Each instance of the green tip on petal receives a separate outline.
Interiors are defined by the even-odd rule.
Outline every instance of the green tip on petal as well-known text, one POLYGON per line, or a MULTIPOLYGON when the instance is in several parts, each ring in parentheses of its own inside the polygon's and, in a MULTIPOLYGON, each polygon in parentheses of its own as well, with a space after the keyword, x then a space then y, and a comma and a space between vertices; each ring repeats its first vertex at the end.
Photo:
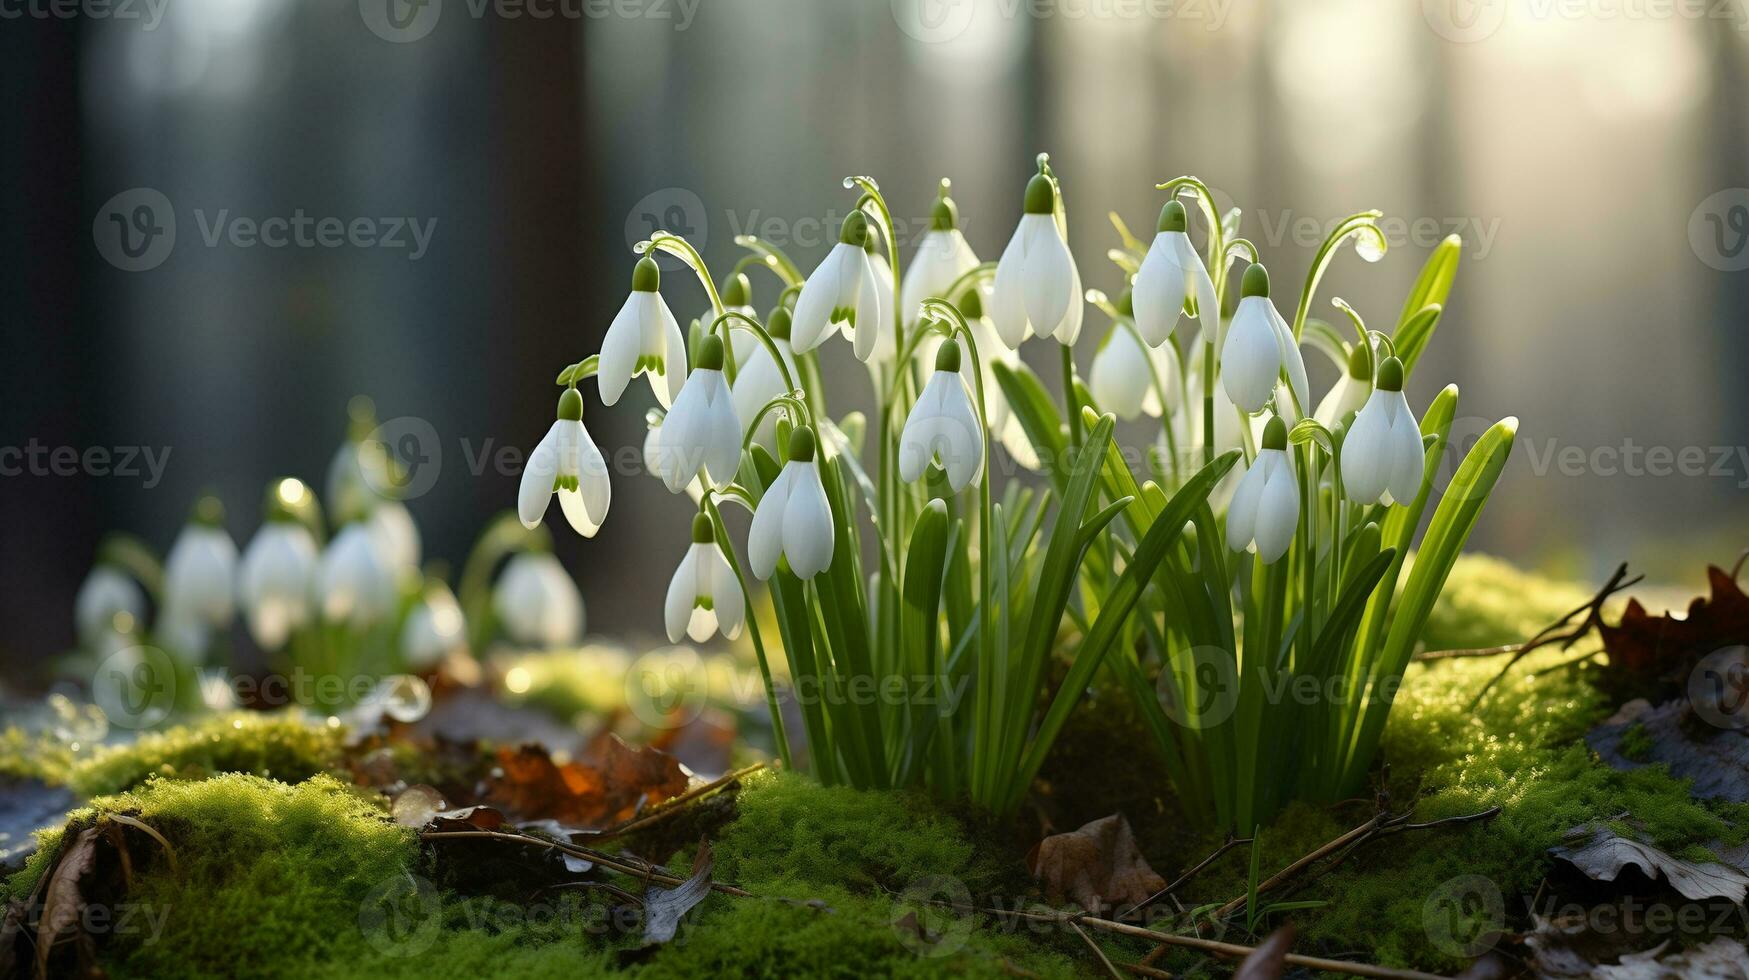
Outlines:
POLYGON ((935 367, 937 371, 958 372, 960 368, 961 354, 958 343, 952 339, 947 339, 940 346, 937 352, 935 367))
POLYGON ((573 421, 581 421, 583 413, 583 403, 580 393, 576 388, 568 387, 562 393, 558 402, 556 416, 558 420, 573 421))
POLYGON ((1260 263, 1253 263, 1247 267, 1242 279, 1241 292, 1241 298, 1256 296, 1269 297, 1269 275, 1266 268, 1260 263))
POLYGON ((721 293, 721 299, 725 306, 734 307, 751 305, 751 285, 749 277, 743 273, 737 273, 730 276, 724 284, 721 293))
POLYGON ((788 457, 790 461, 799 462, 808 462, 813 461, 815 454, 815 436, 810 428, 803 426, 797 428, 791 433, 789 441, 788 457))
POLYGON ((1160 213, 1157 225, 1157 232, 1185 232, 1187 228, 1187 213, 1182 203, 1175 199, 1166 202, 1160 213))
POLYGON ((1366 346, 1357 344, 1351 348, 1348 357, 1347 370, 1348 376, 1361 380, 1370 380, 1370 354, 1366 346))
POLYGON ((791 313, 786 307, 779 305, 768 314, 766 325, 767 332, 773 339, 786 341, 790 339, 791 329, 791 313))
POLYGON ((659 291, 660 279, 660 270, 655 260, 646 254, 636 263, 632 280, 632 287, 633 291, 654 292, 659 291))
POLYGON ((944 194, 935 202, 932 212, 931 226, 932 230, 943 231, 951 230, 957 228, 957 207, 953 200, 944 194))
POLYGON ((1133 317, 1133 297, 1131 288, 1125 288, 1114 303, 1115 308, 1120 315, 1127 317, 1133 317))
POLYGON ((714 542, 714 526, 710 516, 706 511, 700 511, 695 516, 692 523, 691 538, 694 543, 707 544, 714 542))
POLYGON ((722 371, 724 364, 725 357, 723 341, 715 334, 706 334, 698 346, 695 369, 722 371))
POLYGON ((1049 178, 1041 172, 1031 178, 1026 188, 1024 200, 1024 211, 1028 214, 1050 214, 1054 212, 1055 200, 1055 190, 1049 178))
POLYGON ((225 517, 225 511, 222 501, 215 495, 208 493, 198 498, 193 507, 190 518, 191 522, 209 527, 221 527, 225 517))
POLYGON ((964 293, 956 305, 963 316, 969 320, 981 318, 984 314, 981 296, 977 287, 973 286, 964 293))
POLYGON ((1265 427, 1262 442, 1262 448, 1268 450, 1286 450, 1288 431, 1284 421, 1278 416, 1272 416, 1265 427))
POLYGON ((867 216, 860 208, 851 212, 845 219, 841 226, 840 242, 860 248, 868 248, 869 240, 869 233, 867 216))
POLYGON ((1375 387, 1379 390, 1390 391, 1401 391, 1404 381, 1402 362, 1397 358, 1393 356, 1385 359, 1379 366, 1375 383, 1375 387))

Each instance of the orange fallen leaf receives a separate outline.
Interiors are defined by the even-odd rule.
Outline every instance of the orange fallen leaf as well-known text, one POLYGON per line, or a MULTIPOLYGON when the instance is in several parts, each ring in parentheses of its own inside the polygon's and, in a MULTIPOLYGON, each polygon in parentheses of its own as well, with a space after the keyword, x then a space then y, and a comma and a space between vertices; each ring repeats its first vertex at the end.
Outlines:
POLYGON ((1144 900, 1165 886, 1165 880, 1148 865, 1136 844, 1131 827, 1120 813, 1088 823, 1075 831, 1044 838, 1027 857, 1029 871, 1044 884, 1048 896, 1053 903, 1066 896, 1088 911, 1115 904, 1133 904, 1144 900))

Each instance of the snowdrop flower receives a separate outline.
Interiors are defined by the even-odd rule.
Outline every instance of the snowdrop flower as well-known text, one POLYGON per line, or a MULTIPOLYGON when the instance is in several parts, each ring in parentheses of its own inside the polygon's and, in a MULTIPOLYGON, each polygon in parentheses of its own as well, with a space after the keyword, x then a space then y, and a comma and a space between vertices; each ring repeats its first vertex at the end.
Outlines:
POLYGON ((700 512, 695 516, 692 527, 692 543, 673 576, 665 599, 665 625, 670 642, 679 643, 682 634, 701 644, 720 628, 725 639, 733 640, 740 634, 744 617, 743 592, 733 570, 716 544, 713 523, 708 513, 700 512))
POLYGON ((701 475, 711 488, 720 490, 732 482, 741 457, 743 428, 723 372, 724 345, 716 335, 705 335, 699 346, 697 365, 661 426, 654 449, 657 472, 672 493, 679 493, 697 476, 701 475))
POLYGON ((952 199, 946 196, 944 180, 943 192, 934 205, 930 230, 925 233, 910 265, 906 268, 900 291, 901 308, 908 328, 917 324, 921 303, 931 297, 949 298, 946 293, 960 277, 978 265, 979 260, 957 227, 957 208, 952 199))
POLYGON ((101 561, 91 569, 76 595, 74 609, 76 631, 81 643, 94 648, 113 635, 131 633, 144 623, 146 612, 146 597, 139 584, 128 574, 114 565, 101 561))
MULTIPOLYGON (((1132 420, 1144 412, 1151 417, 1160 417, 1167 408, 1178 404, 1181 371, 1177 347, 1169 341, 1156 348, 1149 348, 1121 318, 1115 320, 1095 355, 1089 378, 1089 388, 1097 405, 1125 420, 1132 420), (1162 405, 1156 378, 1165 391, 1168 405, 1162 405)), ((1132 294, 1127 290, 1116 303, 1119 314, 1132 314, 1132 294)))
POLYGON ((1064 345, 1072 345, 1078 337, 1084 313, 1081 280, 1075 263, 1054 216, 1056 191, 1049 178, 1041 173, 1029 180, 1024 199, 1024 214, 997 264, 991 308, 992 320, 1004 345, 1015 349, 1031 335, 1052 336, 1064 345))
POLYGON ((235 615, 235 585, 238 557, 234 543, 222 526, 224 510, 217 498, 207 496, 198 501, 193 515, 173 545, 165 565, 165 606, 181 613, 185 619, 221 629, 228 626, 235 615))
POLYGON ((1232 551, 1254 551, 1265 564, 1272 564, 1284 555, 1292 542, 1298 519, 1299 501, 1298 485, 1286 452, 1287 427, 1279 417, 1272 417, 1266 425, 1261 450, 1241 479, 1227 512, 1227 540, 1232 551))
MULTIPOLYGON (((775 447, 776 413, 767 413, 758 423, 755 431, 755 419, 761 408, 777 396, 787 393, 783 371, 768 349, 747 331, 735 331, 754 340, 750 353, 743 360, 738 353, 738 370, 731 392, 735 412, 748 432, 754 432, 754 441, 770 449, 775 447)), ((790 343, 791 319, 789 311, 780 305, 769 314, 766 321, 766 329, 792 379, 799 378, 799 372, 790 343)))
POLYGON ((1371 388, 1370 352, 1365 346, 1357 344, 1350 351, 1346 370, 1343 376, 1320 401, 1313 417, 1326 428, 1333 431, 1349 413, 1359 411, 1368 399, 1371 388))
POLYGON ((574 582, 553 554, 544 552, 522 552, 509 560, 494 590, 494 609, 509 638, 519 645, 549 648, 570 646, 580 638, 583 625, 583 600, 574 582))
POLYGON ((894 294, 894 274, 884 252, 876 247, 876 237, 871 223, 871 232, 864 247, 868 256, 883 317, 869 362, 872 366, 890 363, 897 354, 896 338, 889 321, 892 311, 886 306, 894 294))
POLYGON ((1233 402, 1251 415, 1261 411, 1274 392, 1280 374, 1285 370, 1297 405, 1304 406, 1309 398, 1304 362, 1290 329, 1269 299, 1269 276, 1263 265, 1254 263, 1247 268, 1242 280, 1241 299, 1222 347, 1220 367, 1223 387, 1233 402))
POLYGON ((685 355, 684 340, 678 322, 659 293, 660 271, 655 260, 646 254, 636 263, 632 283, 632 291, 606 332, 599 358, 598 386, 603 403, 610 406, 616 403, 631 380, 638 375, 647 375, 658 402, 665 408, 671 405, 684 383, 685 355))
POLYGON ((408 667, 415 669, 429 668, 465 646, 465 617, 453 593, 443 581, 433 580, 426 590, 421 600, 409 613, 401 631, 400 644, 403 660, 408 667))
POLYGON ((398 501, 382 501, 371 510, 368 523, 383 555, 393 567, 407 569, 417 568, 421 557, 421 540, 417 526, 405 505, 398 501))
POLYGON ((842 329, 853 339, 855 355, 866 363, 873 359, 883 331, 889 330, 879 278, 865 248, 869 240, 868 216, 859 209, 850 213, 841 226, 840 239, 804 284, 794 307, 792 327, 792 345, 799 354, 816 348, 835 331, 842 329))
POLYGON ((749 530, 748 560, 757 578, 768 580, 776 570, 780 556, 787 558, 790 570, 800 579, 808 579, 829 567, 833 556, 835 530, 831 511, 815 458, 815 439, 811 428, 799 427, 790 434, 788 462, 760 499, 749 530))
POLYGON ((1403 368, 1398 358, 1388 357, 1378 367, 1374 389, 1347 432, 1341 448, 1340 467, 1344 490, 1350 499, 1360 503, 1409 503, 1418 494, 1423 477, 1425 458, 1421 432, 1403 393, 1403 368))
MULTIPOLYGON (((994 372, 996 362, 1015 369, 1022 362, 1019 353, 1002 342, 986 312, 983 289, 974 287, 967 290, 955 304, 970 327, 979 356, 989 430, 1013 460, 1029 470, 1037 470, 1041 466, 1037 454, 1018 417, 1011 410, 994 372)), ((920 338, 916 346, 918 361, 932 363, 944 338, 933 330, 920 338)))
POLYGON ((936 357, 936 368, 910 412, 901 433, 898 460, 901 479, 910 482, 921 478, 930 462, 937 462, 946 470, 950 486, 957 494, 979 477, 984 463, 984 443, 983 430, 960 369, 961 354, 957 342, 950 339, 940 344, 936 357))
POLYGON ((611 500, 611 485, 603 457, 582 423, 582 399, 575 387, 568 387, 559 399, 556 421, 531 454, 520 483, 518 498, 519 518, 525 527, 532 529, 540 523, 552 495, 556 493, 567 521, 583 536, 592 538, 604 520, 611 500))
MULTIPOLYGON (((751 282, 745 273, 733 273, 720 288, 720 297, 726 312, 735 312, 757 320, 757 314, 751 303, 751 282)), ((756 339, 750 332, 735 330, 730 333, 729 345, 738 371, 759 345, 756 339)), ((703 324, 709 325, 715 318, 715 314, 700 318, 703 324)))
POLYGON ((367 523, 356 521, 345 526, 323 552, 315 573, 315 593, 323 616, 327 621, 345 623, 356 629, 362 629, 388 617, 393 612, 396 598, 393 569, 385 561, 367 523))
POLYGON ((1135 323, 1147 344, 1158 348, 1170 337, 1182 313, 1187 296, 1195 295, 1203 342, 1214 343, 1220 328, 1220 307, 1210 275, 1187 235, 1186 209, 1175 199, 1163 205, 1157 226, 1157 234, 1150 246, 1134 282, 1135 323))
MULTIPOLYGON (((652 411, 648 421, 648 427, 643 447, 643 459, 646 472, 660 480, 662 476, 661 433, 667 418, 652 411)), ((704 490, 701 480, 695 474, 685 487, 688 496, 696 503, 702 500, 704 490)))
POLYGON ((282 647, 292 631, 304 625, 311 617, 313 584, 320 554, 314 536, 290 508, 286 497, 306 493, 299 481, 287 480, 278 482, 268 496, 266 520, 243 553, 237 596, 252 637, 263 650, 276 651, 282 647))

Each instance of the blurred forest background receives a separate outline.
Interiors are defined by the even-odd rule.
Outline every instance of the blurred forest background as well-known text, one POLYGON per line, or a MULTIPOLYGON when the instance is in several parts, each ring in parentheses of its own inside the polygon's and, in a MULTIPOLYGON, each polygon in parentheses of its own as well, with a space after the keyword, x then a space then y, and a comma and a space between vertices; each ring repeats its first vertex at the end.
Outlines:
MULTIPOLYGON (((240 545, 253 531, 268 480, 294 474, 320 486, 354 394, 371 395, 382 418, 426 421, 441 456, 434 482, 410 504, 431 555, 458 566, 485 521, 513 504, 517 475, 490 462, 505 445, 526 452, 551 423, 556 369, 594 350, 629 286, 632 244, 659 224, 692 235, 720 276, 739 255, 732 236, 754 230, 812 269, 853 200, 840 178, 872 173, 916 235, 940 177, 951 177, 969 241, 994 260, 1012 229, 1035 152, 1048 149, 1065 185, 1074 248, 1089 287, 1118 290, 1108 210, 1146 232, 1162 202, 1155 181, 1195 172, 1240 206, 1289 310, 1326 225, 1367 206, 1400 220, 1384 262, 1370 267, 1345 250, 1326 279, 1316 317, 1339 295, 1387 329, 1431 246, 1451 231, 1467 240, 1457 288, 1410 399, 1419 409, 1447 379, 1464 389, 1463 416, 1522 418, 1521 444, 1472 547, 1589 578, 1619 561, 1692 579, 1697 559, 1731 559, 1749 527, 1749 390, 1749 12, 1742 5, 1448 0, 1134 0, 624 0, 602 3, 364 0, 134 0, 136 17, 20 15, 0 22, 0 321, 0 447, 145 447, 170 454, 162 474, 59 475, 14 464, 0 480, 0 664, 21 668, 71 643, 71 600, 104 530, 126 529, 165 549, 203 487, 221 494, 240 545), (427 246, 272 247, 206 240, 212 227, 295 216, 412 220, 431 229, 427 246), (98 244, 108 203, 130 188, 153 188, 173 205, 177 238, 167 260, 143 272, 117 268, 98 244), (1649 447, 1704 449, 1708 473, 1659 475, 1649 447)), ((613 515, 597 539, 555 536, 588 601, 590 631, 649 636, 660 630, 660 598, 687 536, 689 509, 647 477, 616 474, 613 515)), ((589 430, 609 449, 641 445, 646 387, 608 411, 586 390, 589 430)), ((866 374, 835 344, 836 412, 869 402, 866 374)), ((707 306, 696 281, 671 273, 663 291, 683 321, 707 306)), ((1078 358, 1086 371, 1106 323, 1091 307, 1078 358)), ((754 279, 761 311, 778 292, 770 277, 754 279)))

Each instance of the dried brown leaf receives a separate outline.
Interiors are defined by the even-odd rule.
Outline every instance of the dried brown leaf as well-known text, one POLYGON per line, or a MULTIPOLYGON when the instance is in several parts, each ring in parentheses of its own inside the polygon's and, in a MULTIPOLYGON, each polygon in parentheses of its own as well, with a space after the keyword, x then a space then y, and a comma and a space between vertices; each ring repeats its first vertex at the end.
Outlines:
POLYGON ((674 758, 652 747, 634 749, 610 732, 592 741, 581 758, 557 764, 544 747, 530 744, 498 750, 498 768, 486 787, 485 800, 503 809, 507 815, 520 820, 556 820, 567 826, 600 829, 630 818, 645 807, 684 793, 690 780, 687 773, 674 758))
POLYGON ((1109 905, 1140 903, 1165 886, 1165 880, 1152 869, 1143 858, 1127 820, 1119 813, 1086 824, 1073 832, 1045 837, 1028 856, 1029 871, 1044 884, 1048 896, 1054 903, 1066 896, 1090 911, 1109 905))
POLYGON ((1295 938, 1295 928, 1289 923, 1277 929, 1266 937, 1241 963, 1234 974, 1233 980, 1278 980, 1283 976, 1286 966, 1285 957, 1291 951, 1295 938))
POLYGON ((1612 882, 1628 867, 1638 867, 1650 878, 1664 877, 1677 892, 1692 901, 1718 897, 1741 904, 1749 893, 1749 876, 1739 869, 1717 862, 1697 863, 1676 858, 1645 842, 1623 837, 1600 821, 1576 827, 1567 837, 1576 843, 1552 847, 1549 854, 1569 863, 1594 880, 1612 882))
POLYGON ((683 916, 711 893, 711 872, 714 861, 708 842, 701 844, 693 864, 692 873, 684 883, 673 889, 647 888, 644 898, 645 915, 644 926, 644 938, 647 943, 666 943, 673 939, 683 916))
POLYGON ((1599 686, 1621 701, 1643 696, 1656 703, 1686 693, 1689 677, 1700 660, 1724 648, 1749 643, 1749 597, 1739 587, 1731 574, 1716 566, 1707 567, 1710 596, 1693 599, 1685 615, 1652 615, 1636 600, 1630 600, 1617 625, 1600 625, 1599 630, 1610 658, 1599 679, 1599 686))
POLYGON ((36 970, 39 977, 49 976, 49 962, 56 943, 76 937, 85 903, 83 884, 94 870, 101 831, 95 827, 87 827, 76 835, 63 849, 54 868, 49 874, 48 884, 43 895, 43 904, 36 935, 36 970))

